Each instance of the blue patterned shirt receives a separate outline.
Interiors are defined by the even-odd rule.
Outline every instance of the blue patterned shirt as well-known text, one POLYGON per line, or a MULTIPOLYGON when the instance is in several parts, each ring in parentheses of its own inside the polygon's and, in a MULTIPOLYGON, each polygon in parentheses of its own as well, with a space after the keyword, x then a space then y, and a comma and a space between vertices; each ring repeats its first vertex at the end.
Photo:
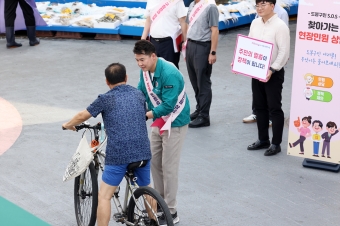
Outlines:
POLYGON ((145 106, 145 98, 142 92, 131 86, 127 85, 119 85, 104 94, 99 95, 97 99, 86 109, 95 118, 100 112, 102 115, 106 131, 108 138, 107 143, 105 165, 118 165, 130 163, 142 160, 147 160, 151 159, 150 142, 149 142, 145 118, 146 107, 145 106))

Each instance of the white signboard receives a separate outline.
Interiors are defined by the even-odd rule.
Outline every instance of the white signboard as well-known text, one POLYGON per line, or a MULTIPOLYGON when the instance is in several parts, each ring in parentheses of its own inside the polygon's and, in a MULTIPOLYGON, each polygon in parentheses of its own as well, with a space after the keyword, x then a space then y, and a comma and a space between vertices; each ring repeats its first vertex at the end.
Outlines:
POLYGON ((236 43, 232 68, 233 73, 241 74, 261 80, 266 81, 267 74, 269 69, 272 55, 273 44, 259 40, 251 38, 247 36, 241 35, 239 33, 236 43))

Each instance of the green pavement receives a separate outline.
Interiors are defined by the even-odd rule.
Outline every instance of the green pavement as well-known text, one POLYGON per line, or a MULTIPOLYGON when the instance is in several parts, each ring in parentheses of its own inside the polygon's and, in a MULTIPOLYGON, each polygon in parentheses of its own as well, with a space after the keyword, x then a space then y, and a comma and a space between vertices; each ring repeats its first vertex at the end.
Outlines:
POLYGON ((3 226, 48 226, 49 224, 45 222, 33 215, 0 196, 0 225, 3 226))

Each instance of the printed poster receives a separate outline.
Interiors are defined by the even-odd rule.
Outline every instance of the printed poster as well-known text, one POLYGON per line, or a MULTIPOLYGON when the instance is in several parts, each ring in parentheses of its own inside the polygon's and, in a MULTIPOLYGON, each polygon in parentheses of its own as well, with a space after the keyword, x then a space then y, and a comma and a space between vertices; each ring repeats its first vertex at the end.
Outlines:
POLYGON ((299 5, 296 38, 291 105, 287 153, 291 155, 316 160, 340 164, 340 135, 339 131, 340 123, 340 34, 339 30, 340 22, 340 0, 300 0, 299 5))
POLYGON ((232 70, 234 73, 241 74, 261 80, 266 81, 266 79, 270 65, 272 54, 273 44, 260 40, 255 39, 239 34, 237 38, 234 54, 234 57, 232 65, 232 70))

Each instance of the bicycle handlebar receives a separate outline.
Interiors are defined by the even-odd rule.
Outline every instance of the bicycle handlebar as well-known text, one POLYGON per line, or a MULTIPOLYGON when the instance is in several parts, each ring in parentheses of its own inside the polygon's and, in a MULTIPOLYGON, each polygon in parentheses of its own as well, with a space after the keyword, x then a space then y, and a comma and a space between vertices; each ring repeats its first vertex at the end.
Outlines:
MULTIPOLYGON (((101 122, 100 122, 96 124, 91 126, 88 122, 84 122, 79 125, 75 126, 77 133, 80 129, 81 130, 85 128, 90 129, 97 130, 97 131, 101 129, 101 122)), ((68 130, 64 127, 62 127, 63 130, 68 130)))

